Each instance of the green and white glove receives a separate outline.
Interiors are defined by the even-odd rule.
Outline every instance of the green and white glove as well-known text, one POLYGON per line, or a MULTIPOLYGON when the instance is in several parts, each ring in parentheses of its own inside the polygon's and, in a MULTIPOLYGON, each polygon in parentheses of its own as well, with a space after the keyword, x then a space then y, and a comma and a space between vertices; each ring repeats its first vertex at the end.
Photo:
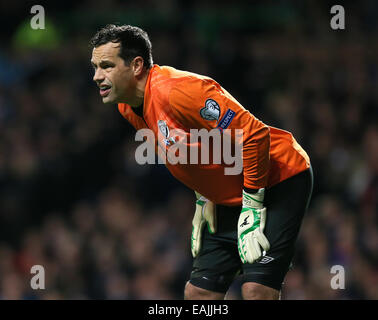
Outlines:
POLYGON ((192 221, 191 249, 193 258, 197 256, 201 248, 201 244, 202 232, 205 225, 207 222, 209 232, 212 234, 216 232, 216 205, 212 202, 197 192, 195 192, 197 197, 196 206, 194 217, 192 221))
POLYGON ((243 204, 241 213, 238 222, 238 248, 240 257, 243 263, 252 263, 261 258, 270 249, 270 245, 266 237, 263 233, 266 220, 266 209, 263 204, 265 189, 261 188, 254 194, 250 194, 243 190, 243 204), (261 252, 261 247, 265 251, 261 252))

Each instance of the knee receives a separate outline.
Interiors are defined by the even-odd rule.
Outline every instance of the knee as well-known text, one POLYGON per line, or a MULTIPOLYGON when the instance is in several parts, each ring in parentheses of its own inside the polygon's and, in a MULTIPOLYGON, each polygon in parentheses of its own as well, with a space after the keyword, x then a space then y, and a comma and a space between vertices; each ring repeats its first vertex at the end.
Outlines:
POLYGON ((279 291, 275 289, 256 283, 251 282, 247 282, 243 284, 242 289, 242 294, 244 299, 247 300, 278 300, 279 298, 279 291))
POLYGON ((193 285, 188 281, 186 284, 184 292, 184 299, 187 300, 221 300, 224 298, 224 294, 222 293, 215 292, 200 288, 193 285))

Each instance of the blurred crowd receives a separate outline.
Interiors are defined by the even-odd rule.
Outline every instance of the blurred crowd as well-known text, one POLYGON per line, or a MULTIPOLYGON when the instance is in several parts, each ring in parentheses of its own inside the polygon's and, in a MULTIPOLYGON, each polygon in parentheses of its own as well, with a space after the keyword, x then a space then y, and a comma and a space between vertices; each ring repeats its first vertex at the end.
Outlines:
MULTIPOLYGON (((293 267, 286 277, 282 293, 283 299, 378 299, 378 62, 377 23, 378 5, 375 1, 345 2, 346 30, 332 30, 329 23, 331 2, 305 1, 257 1, 253 6, 237 2, 169 1, 148 1, 125 4, 121 1, 75 3, 69 0, 62 6, 45 4, 46 24, 54 30, 55 40, 46 48, 43 31, 40 41, 29 42, 32 32, 28 26, 31 6, 27 2, 0 4, 1 12, 9 14, 0 22, 2 41, 0 52, 0 299, 182 299, 185 282, 189 278, 191 269, 190 239, 191 223, 195 205, 193 192, 173 179, 163 165, 138 165, 135 160, 134 130, 121 116, 115 106, 103 105, 92 79, 90 37, 103 25, 115 22, 137 24, 149 33, 153 46, 154 62, 210 76, 216 80, 263 122, 292 132, 311 158, 315 179, 313 197, 299 236, 293 267), (32 265, 43 265, 46 277, 45 290, 33 290, 30 285, 32 265), (345 289, 331 289, 332 266, 343 266, 345 273, 345 289)), ((240 300, 240 284, 237 278, 226 298, 240 300)))

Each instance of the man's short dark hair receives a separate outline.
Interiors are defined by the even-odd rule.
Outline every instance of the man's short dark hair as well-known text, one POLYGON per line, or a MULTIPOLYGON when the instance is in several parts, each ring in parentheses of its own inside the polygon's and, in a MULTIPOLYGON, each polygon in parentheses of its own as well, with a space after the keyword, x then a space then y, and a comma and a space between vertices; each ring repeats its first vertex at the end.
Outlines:
POLYGON ((124 59, 125 63, 129 64, 135 57, 140 56, 143 58, 145 67, 149 69, 153 66, 152 51, 152 46, 148 35, 145 31, 138 27, 129 25, 124 25, 118 26, 113 24, 109 24, 97 32, 90 41, 90 44, 95 48, 110 42, 121 44, 119 56, 124 59))

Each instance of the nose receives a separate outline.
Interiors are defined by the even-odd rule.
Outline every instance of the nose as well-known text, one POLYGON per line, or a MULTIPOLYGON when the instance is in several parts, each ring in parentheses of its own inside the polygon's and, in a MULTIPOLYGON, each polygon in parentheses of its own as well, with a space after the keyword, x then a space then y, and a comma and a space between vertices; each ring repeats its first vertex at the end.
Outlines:
POLYGON ((101 69, 102 68, 98 68, 98 70, 97 68, 93 77, 93 81, 98 82, 102 82, 104 79, 105 78, 103 73, 101 69))

